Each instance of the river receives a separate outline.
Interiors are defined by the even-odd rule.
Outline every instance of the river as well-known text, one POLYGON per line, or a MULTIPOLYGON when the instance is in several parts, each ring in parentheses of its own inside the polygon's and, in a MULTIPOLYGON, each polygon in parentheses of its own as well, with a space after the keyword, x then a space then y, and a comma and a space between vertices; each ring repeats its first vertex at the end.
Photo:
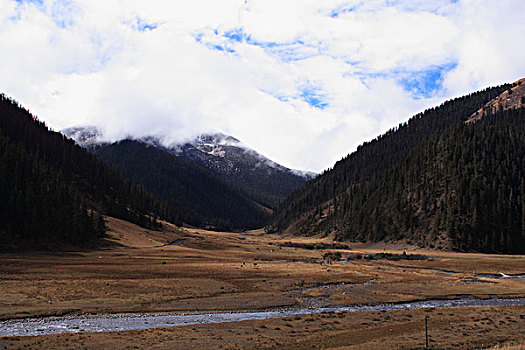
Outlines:
POLYGON ((187 313, 130 313, 112 314, 78 315, 55 317, 47 317, 28 319, 16 319, 0 322, 0 336, 33 336, 49 334, 88 332, 99 332, 131 330, 213 323, 231 322, 277 318, 325 312, 354 312, 435 308, 485 306, 505 306, 516 305, 525 306, 525 298, 516 298, 514 299, 489 299, 481 300, 473 299, 439 300, 422 301, 396 304, 385 304, 370 306, 353 306, 318 308, 263 311, 246 311, 187 313))

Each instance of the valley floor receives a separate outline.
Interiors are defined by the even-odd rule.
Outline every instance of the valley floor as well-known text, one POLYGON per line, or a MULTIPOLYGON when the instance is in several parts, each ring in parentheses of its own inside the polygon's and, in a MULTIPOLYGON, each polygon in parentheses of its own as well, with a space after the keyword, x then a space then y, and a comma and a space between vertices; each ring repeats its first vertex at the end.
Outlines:
MULTIPOLYGON (((47 253, 0 254, 0 319, 91 313, 170 311, 253 310, 389 303, 434 299, 525 297, 525 284, 523 280, 498 277, 525 273, 525 256, 466 254, 417 250, 405 252, 428 255, 429 259, 392 261, 360 259, 330 264, 322 263, 321 259, 328 250, 280 246, 283 242, 306 243, 333 243, 325 239, 285 238, 256 231, 248 233, 221 233, 192 229, 180 229, 167 225, 164 231, 150 231, 120 220, 108 218, 108 226, 111 230, 107 247, 96 251, 55 254, 47 253)), ((525 345, 525 306, 507 306, 349 313, 328 313, 287 318, 121 332, 68 334, 31 337, 0 337, 0 348, 165 348, 273 348, 424 348, 424 316, 430 316, 429 330, 432 348, 482 348, 505 342, 518 348, 525 345)), ((353 251, 340 249, 343 259, 351 253, 372 254, 382 252, 403 253, 396 247, 349 244, 353 251)))

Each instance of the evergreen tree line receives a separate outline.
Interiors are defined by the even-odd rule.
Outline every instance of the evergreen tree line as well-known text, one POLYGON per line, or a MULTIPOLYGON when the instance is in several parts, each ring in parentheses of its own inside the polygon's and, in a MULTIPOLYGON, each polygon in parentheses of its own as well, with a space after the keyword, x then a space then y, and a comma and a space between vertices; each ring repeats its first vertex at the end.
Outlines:
POLYGON ((310 234, 335 231, 340 239, 379 240, 409 239, 422 245, 444 244, 460 250, 469 250, 503 252, 524 252, 523 182, 524 174, 523 110, 499 112, 495 115, 484 116, 480 122, 467 126, 462 122, 483 105, 509 87, 509 85, 489 89, 454 100, 415 116, 406 123, 365 144, 314 181, 292 195, 273 218, 268 230, 279 231, 288 230, 300 234, 310 234))
POLYGON ((45 244, 53 245, 57 242, 68 243, 79 246, 86 246, 94 244, 104 233, 104 223, 98 212, 92 211, 88 212, 85 199, 78 192, 64 177, 61 171, 34 157, 27 153, 21 144, 15 144, 6 137, 0 133, 0 191, 2 198, 0 202, 0 247, 39 247, 45 244))
POLYGON ((143 226, 155 227, 165 205, 154 197, 144 189, 125 180, 115 171, 105 166, 92 155, 58 132, 49 131, 46 125, 14 101, 4 95, 0 95, 0 192, 1 199, 0 241, 3 246, 55 246, 68 243, 83 246, 95 243, 102 235, 105 229, 101 215, 105 214, 125 219, 143 226))

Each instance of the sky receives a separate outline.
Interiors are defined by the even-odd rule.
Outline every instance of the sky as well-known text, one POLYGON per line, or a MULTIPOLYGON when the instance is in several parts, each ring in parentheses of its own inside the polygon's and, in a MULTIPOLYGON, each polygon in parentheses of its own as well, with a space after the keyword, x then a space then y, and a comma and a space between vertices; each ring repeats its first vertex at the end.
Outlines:
POLYGON ((483 88, 517 80, 525 76, 525 1, 521 0, 217 0, 166 1, 154 0, 0 0, 0 92, 15 99, 55 130, 73 126, 97 125, 109 141, 126 137, 161 136, 166 143, 185 141, 199 134, 218 131, 229 134, 271 159, 290 168, 321 172, 368 140, 407 120, 411 116, 448 99, 483 88))

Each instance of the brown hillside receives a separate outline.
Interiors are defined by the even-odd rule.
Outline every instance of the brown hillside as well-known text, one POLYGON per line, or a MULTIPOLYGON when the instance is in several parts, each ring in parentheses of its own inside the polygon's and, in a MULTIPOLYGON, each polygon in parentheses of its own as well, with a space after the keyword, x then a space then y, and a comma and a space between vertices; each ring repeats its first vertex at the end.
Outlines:
POLYGON ((494 113, 499 110, 500 106, 504 110, 511 109, 515 109, 520 108, 525 106, 525 77, 513 83, 511 88, 505 91, 497 97, 487 103, 481 108, 470 116, 470 117, 464 122, 468 124, 473 123, 481 119, 485 112, 489 112, 494 113))

